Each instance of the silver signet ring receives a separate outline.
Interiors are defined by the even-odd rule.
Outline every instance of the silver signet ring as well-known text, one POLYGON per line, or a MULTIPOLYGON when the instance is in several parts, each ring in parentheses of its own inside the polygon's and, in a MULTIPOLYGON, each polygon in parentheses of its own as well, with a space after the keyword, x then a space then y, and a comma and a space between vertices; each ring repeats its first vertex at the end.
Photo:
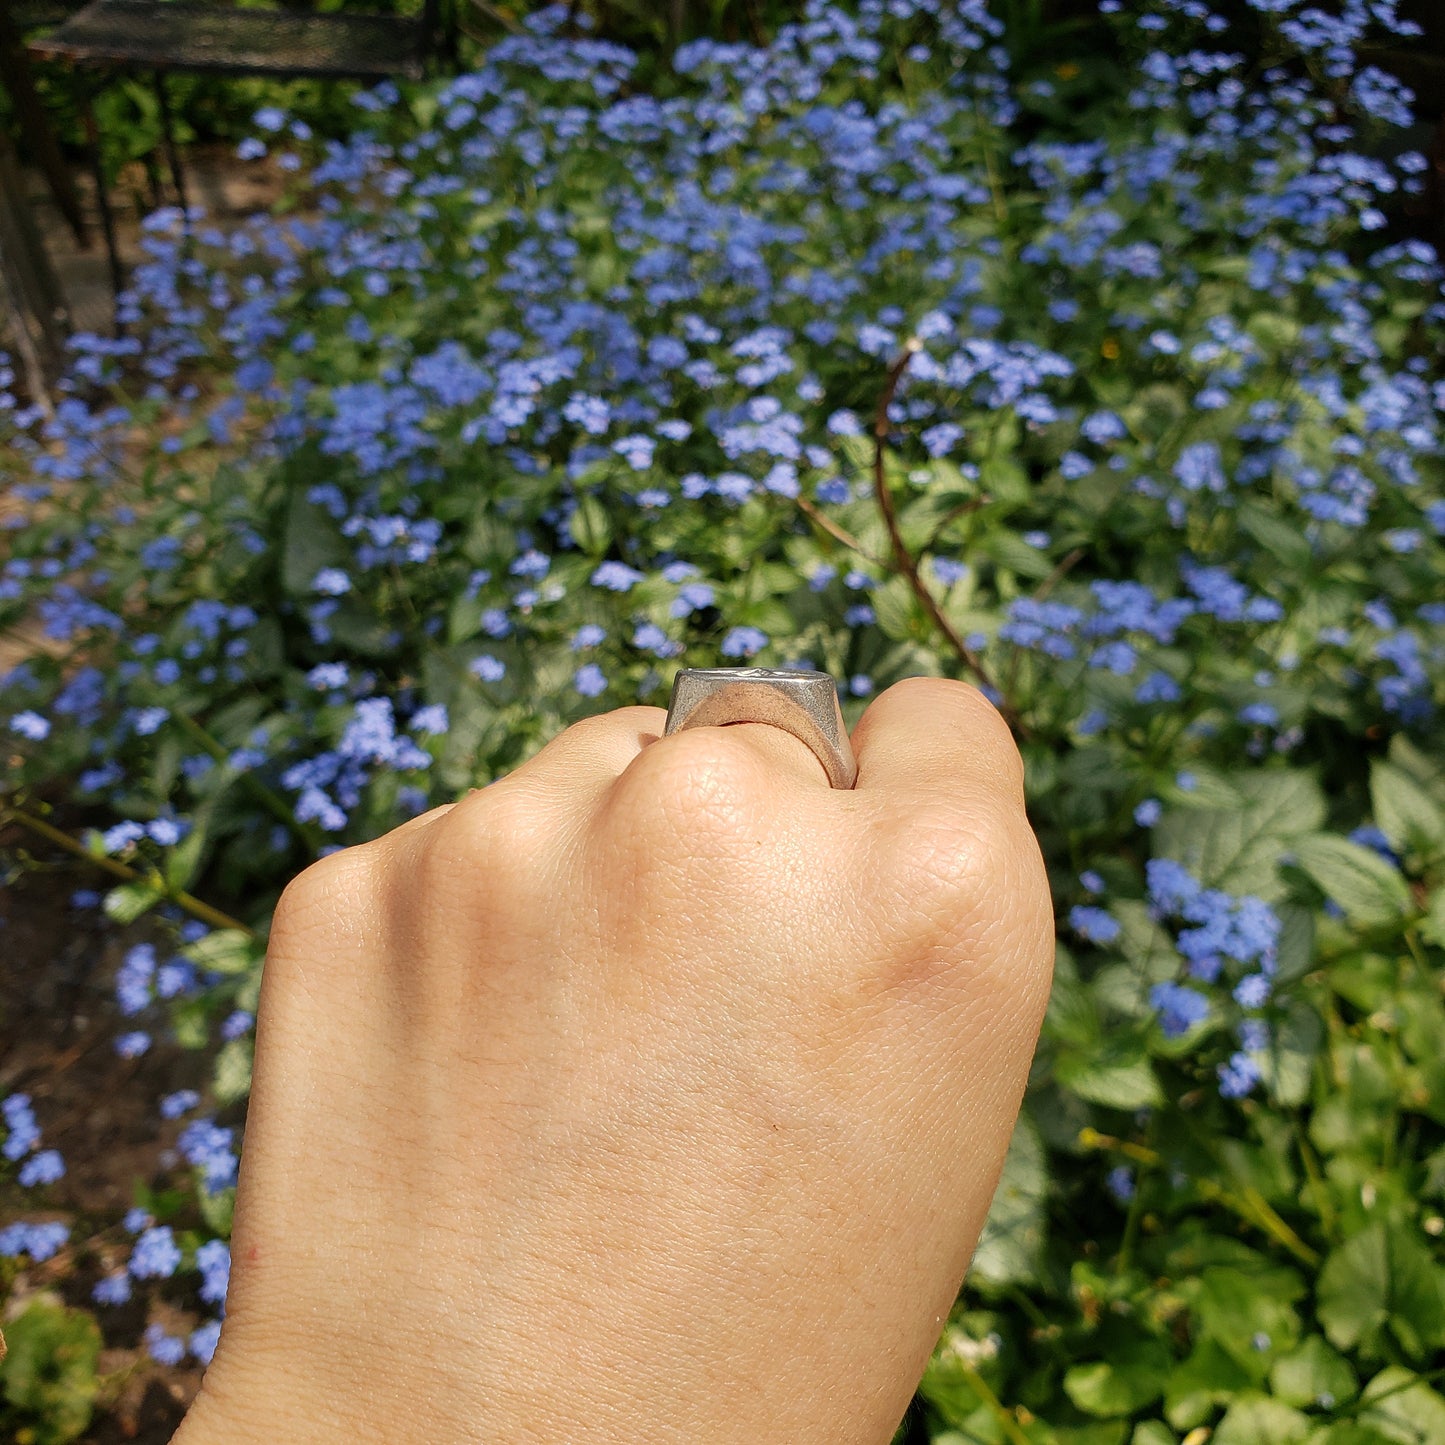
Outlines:
POLYGON ((674 680, 664 736, 690 727, 726 725, 745 722, 770 724, 788 732, 808 746, 819 759, 833 788, 852 789, 857 781, 857 765, 843 719, 835 681, 828 673, 820 672, 746 668, 680 669, 674 680))

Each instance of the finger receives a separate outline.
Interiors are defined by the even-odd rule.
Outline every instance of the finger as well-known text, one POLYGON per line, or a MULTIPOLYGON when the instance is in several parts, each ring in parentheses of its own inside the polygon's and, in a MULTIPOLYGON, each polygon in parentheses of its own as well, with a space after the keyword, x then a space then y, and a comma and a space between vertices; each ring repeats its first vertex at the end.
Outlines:
POLYGON ((856 790, 863 792, 896 792, 906 796, 942 798, 984 789, 1017 806, 1023 803, 1023 763, 1004 718, 979 690, 963 682, 940 678, 918 677, 903 680, 888 688, 870 704, 851 735, 859 770, 856 790))

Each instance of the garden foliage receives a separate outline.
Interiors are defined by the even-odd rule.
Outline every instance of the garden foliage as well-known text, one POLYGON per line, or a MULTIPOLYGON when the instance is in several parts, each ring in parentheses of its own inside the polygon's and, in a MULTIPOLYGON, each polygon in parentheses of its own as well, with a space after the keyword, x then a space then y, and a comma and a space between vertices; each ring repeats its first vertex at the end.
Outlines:
MULTIPOLYGON (((156 215, 121 341, 78 341, 71 390, 52 416, 9 408, 9 468, 30 515, 5 537, 0 622, 36 617, 53 647, 3 680, 10 815, 94 824, 83 846, 130 873, 103 901, 120 925, 151 911, 174 921, 175 949, 132 948, 117 987, 134 1052, 161 1026, 218 1053, 215 1098, 166 1100, 196 1178, 193 1199, 134 1216, 135 1254, 111 1295, 192 1270, 211 1305, 222 1295, 235 1137, 214 1110, 244 1096, 263 931, 279 888, 320 851, 360 841, 514 767, 573 719, 630 702, 664 703, 678 665, 819 666, 841 679, 850 724, 876 690, 916 672, 976 681, 1015 724, 1060 923, 1055 989, 1027 1103, 972 1277, 923 1381, 914 1439, 1119 1445, 1381 1445, 1445 1440, 1438 1362, 1445 1344, 1445 752, 1445 507, 1440 265, 1392 227, 1427 163, 1389 138, 1409 118, 1407 94, 1355 52, 1370 33, 1410 34, 1389 3, 1254 0, 1228 24, 1200 0, 1100 6, 1117 30, 1117 75, 1080 123, 1074 70, 1015 84, 983 1, 864 0, 854 15, 816 2, 768 45, 684 45, 670 99, 632 89, 633 55, 544 14, 472 73, 407 98, 365 94, 355 135, 316 152, 272 111, 249 147, 304 156, 309 180, 296 210, 228 233, 156 215)), ((35 1214, 0 1240, 19 1261, 49 1249, 39 1178, 35 1214)), ((7 1152, 22 1171, 44 1142, 18 1106, 7 1152)), ((152 1350, 178 1358, 185 1341, 156 1332, 152 1350)))

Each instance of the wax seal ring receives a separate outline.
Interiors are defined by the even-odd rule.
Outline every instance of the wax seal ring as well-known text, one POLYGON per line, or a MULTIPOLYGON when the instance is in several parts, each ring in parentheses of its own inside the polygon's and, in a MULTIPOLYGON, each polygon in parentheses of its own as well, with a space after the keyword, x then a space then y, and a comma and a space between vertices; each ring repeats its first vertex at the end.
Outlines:
POLYGON ((834 679, 825 672, 746 668, 680 669, 674 680, 664 735, 692 727, 754 722, 777 726, 804 742, 819 758, 833 788, 851 789, 855 785, 858 769, 844 723, 834 679))

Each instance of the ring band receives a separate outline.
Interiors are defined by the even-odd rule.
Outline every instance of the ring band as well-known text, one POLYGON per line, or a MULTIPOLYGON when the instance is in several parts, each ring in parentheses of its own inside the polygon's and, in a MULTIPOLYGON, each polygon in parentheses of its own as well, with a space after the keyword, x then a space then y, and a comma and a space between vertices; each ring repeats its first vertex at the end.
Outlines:
POLYGON ((836 683, 826 672, 744 668, 680 669, 674 680, 664 736, 690 727, 727 725, 744 722, 764 723, 782 728, 808 746, 822 764, 833 788, 853 789, 858 769, 841 712, 836 683))

